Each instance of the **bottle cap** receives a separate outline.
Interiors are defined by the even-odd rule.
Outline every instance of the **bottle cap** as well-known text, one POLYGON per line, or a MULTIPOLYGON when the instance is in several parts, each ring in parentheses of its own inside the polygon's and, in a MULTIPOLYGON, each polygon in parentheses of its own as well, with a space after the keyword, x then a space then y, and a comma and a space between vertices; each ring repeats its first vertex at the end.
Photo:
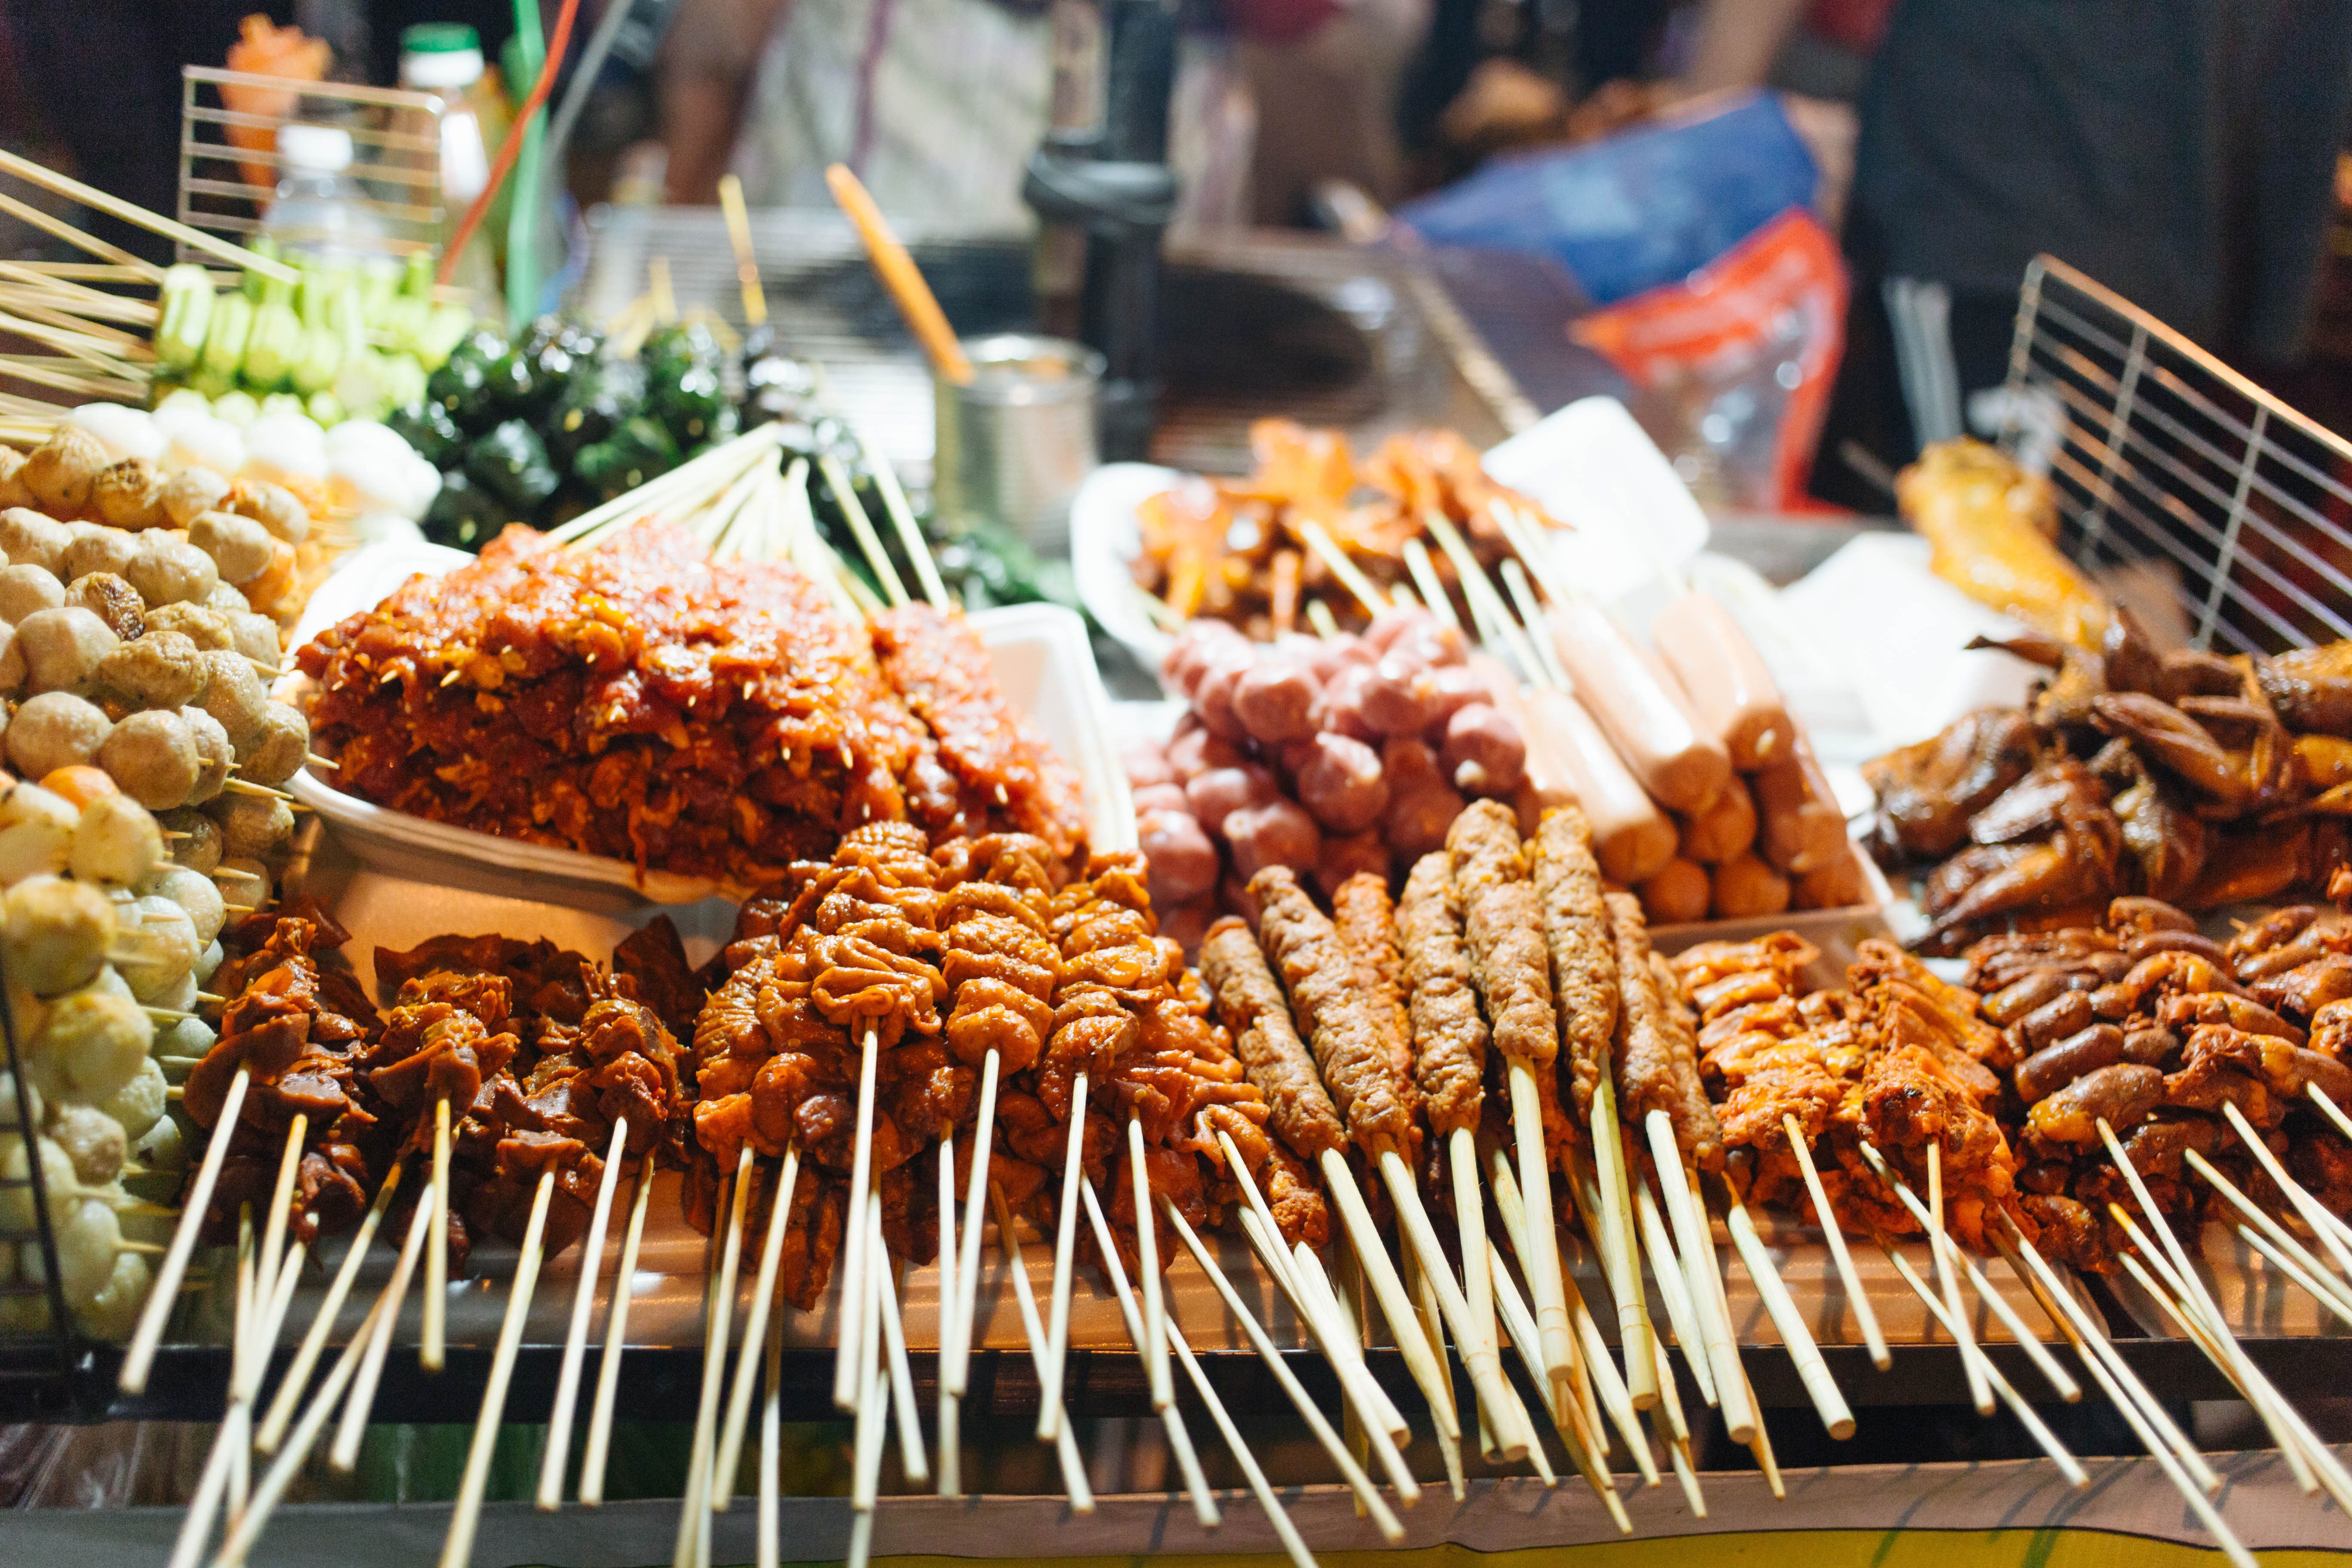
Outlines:
POLYGON ((341 127, 290 121, 278 127, 277 149, 286 167, 310 172, 338 173, 349 168, 354 158, 353 143, 350 132, 341 127))
POLYGON ((429 90, 467 87, 480 79, 485 64, 475 27, 456 23, 426 23, 411 26, 402 32, 400 74, 403 83, 410 88, 429 90))

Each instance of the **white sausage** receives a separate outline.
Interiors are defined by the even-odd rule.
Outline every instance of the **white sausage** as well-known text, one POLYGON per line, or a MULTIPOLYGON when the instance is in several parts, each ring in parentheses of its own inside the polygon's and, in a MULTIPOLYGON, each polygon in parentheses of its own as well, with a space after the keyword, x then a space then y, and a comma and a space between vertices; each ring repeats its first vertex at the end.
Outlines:
POLYGON ((1653 622, 1651 639, 1685 695, 1702 731, 1722 742, 1737 770, 1750 771, 1783 755, 1795 738, 1795 729, 1769 672, 1754 646, 1723 606, 1710 596, 1691 590, 1668 604, 1653 622))
POLYGON ((1732 773, 1730 756, 1720 741, 1701 731, 1680 690, 1650 654, 1633 642, 1601 608, 1586 602, 1554 606, 1549 615, 1555 647, 1580 700, 1643 786, 1661 804, 1675 810, 1695 811, 1712 802, 1732 773))

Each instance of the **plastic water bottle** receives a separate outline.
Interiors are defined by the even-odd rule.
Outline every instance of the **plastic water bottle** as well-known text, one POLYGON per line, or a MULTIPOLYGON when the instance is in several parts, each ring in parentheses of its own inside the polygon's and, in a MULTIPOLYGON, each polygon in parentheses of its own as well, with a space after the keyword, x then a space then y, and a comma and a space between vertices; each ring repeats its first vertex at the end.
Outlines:
MULTIPOLYGON (((439 171, 444 220, 441 239, 446 246, 467 210, 488 183, 493 134, 503 136, 504 124, 485 125, 485 110, 496 104, 497 94, 485 82, 485 63, 476 29, 461 23, 424 23, 406 27, 401 35, 400 83, 404 89, 433 94, 444 104, 439 124, 439 171)), ((503 232, 503 194, 466 248, 451 281, 473 295, 478 307, 492 304, 497 300, 496 237, 503 232)))
POLYGON ((265 228, 285 252, 330 260, 350 261, 387 253, 389 235, 384 220, 369 205, 358 183, 346 175, 354 157, 351 132, 339 127, 291 121, 278 127, 277 140, 281 178, 265 218, 265 228))

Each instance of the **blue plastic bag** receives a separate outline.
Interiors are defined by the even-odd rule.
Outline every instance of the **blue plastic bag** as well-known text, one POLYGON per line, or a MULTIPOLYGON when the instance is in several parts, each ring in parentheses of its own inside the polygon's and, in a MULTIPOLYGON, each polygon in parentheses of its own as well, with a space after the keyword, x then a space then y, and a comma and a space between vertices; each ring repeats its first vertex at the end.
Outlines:
POLYGON ((1560 261, 1596 305, 1606 305, 1661 284, 1678 280, 1715 259, 1789 206, 1811 207, 1818 176, 1812 159, 1771 94, 1747 94, 1581 146, 1496 160, 1467 179, 1402 207, 1398 216, 1433 244, 1535 252, 1560 261))

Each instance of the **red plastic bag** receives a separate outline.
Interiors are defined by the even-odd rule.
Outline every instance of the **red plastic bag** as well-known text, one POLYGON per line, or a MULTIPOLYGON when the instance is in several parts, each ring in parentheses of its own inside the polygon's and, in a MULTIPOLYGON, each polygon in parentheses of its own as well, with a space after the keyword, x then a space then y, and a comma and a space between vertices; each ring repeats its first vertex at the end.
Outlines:
POLYGON ((1569 328, 1572 339, 1596 350, 1653 398, 1652 415, 1668 426, 1660 440, 1687 481, 1709 502, 1750 510, 1804 510, 1806 482, 1842 348, 1848 281, 1835 240, 1807 213, 1791 207, 1681 282, 1656 287, 1580 318, 1569 328))

